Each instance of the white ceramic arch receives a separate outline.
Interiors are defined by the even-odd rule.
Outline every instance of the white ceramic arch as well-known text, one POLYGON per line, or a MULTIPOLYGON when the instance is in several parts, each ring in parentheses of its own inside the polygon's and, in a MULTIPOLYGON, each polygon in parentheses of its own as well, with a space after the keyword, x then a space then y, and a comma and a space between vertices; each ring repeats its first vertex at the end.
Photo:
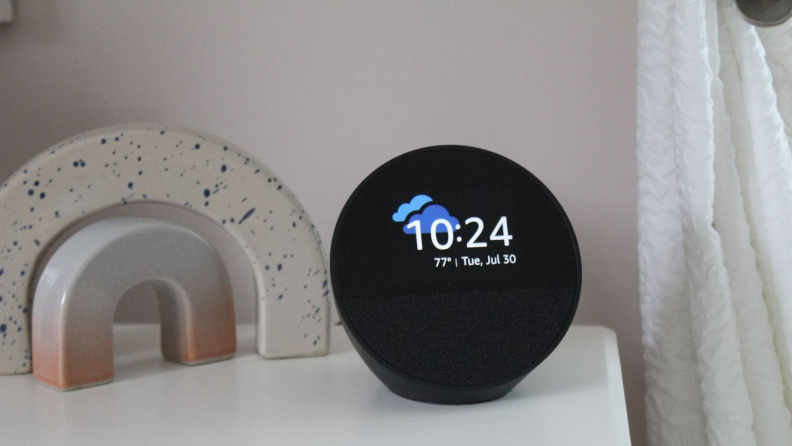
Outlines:
POLYGON ((128 125, 101 129, 80 135, 56 145, 29 162, 0 187, 0 375, 31 372, 31 358, 29 316, 33 285, 31 281, 45 248, 63 231, 92 213, 115 206, 138 202, 162 203, 189 209, 211 219, 230 233, 244 249, 253 267, 258 299, 258 342, 260 355, 269 358, 315 356, 326 354, 328 349, 330 290, 325 259, 318 235, 308 216, 296 199, 275 175, 240 149, 219 139, 189 130, 148 125, 128 125))
POLYGON ((232 291, 221 257, 204 239, 186 228, 156 220, 132 218, 117 218, 94 223, 70 237, 46 264, 37 287, 33 304, 32 337, 34 374, 39 381, 59 390, 68 390, 98 385, 112 380, 114 373, 113 342, 113 320, 117 304, 126 291, 137 285, 148 284, 154 289, 159 301, 161 324, 161 345, 163 356, 169 361, 189 365, 197 365, 229 358, 236 352, 236 329, 232 291))

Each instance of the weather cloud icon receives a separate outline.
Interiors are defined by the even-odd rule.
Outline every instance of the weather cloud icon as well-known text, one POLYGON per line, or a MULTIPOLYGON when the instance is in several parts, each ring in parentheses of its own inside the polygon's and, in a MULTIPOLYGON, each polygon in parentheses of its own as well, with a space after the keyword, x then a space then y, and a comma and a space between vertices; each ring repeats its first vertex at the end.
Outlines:
MULTIPOLYGON (((440 205, 434 204, 425 208, 422 213, 413 215, 406 226, 402 227, 405 234, 416 234, 416 226, 408 227, 410 224, 416 221, 419 221, 423 231, 428 232, 436 220, 443 219, 449 222, 451 226, 451 233, 459 225, 459 221, 457 218, 450 216, 448 210, 440 205)), ((449 232, 449 228, 444 224, 438 224, 435 229, 435 233, 444 233, 449 232)))
POLYGON ((425 204, 433 201, 432 198, 426 195, 417 195, 408 203, 403 204, 399 207, 398 212, 394 213, 392 217, 394 222, 404 222, 409 214, 420 210, 425 204))

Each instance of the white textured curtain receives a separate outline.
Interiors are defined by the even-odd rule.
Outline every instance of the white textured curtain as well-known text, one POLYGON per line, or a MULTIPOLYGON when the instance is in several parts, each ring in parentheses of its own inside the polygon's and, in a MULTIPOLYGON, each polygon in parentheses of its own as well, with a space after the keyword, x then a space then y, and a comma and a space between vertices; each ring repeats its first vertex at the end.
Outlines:
POLYGON ((638 131, 639 202, 639 247, 647 390, 646 397, 650 445, 792 445, 792 195, 792 160, 789 143, 792 132, 792 23, 762 30, 747 24, 730 0, 639 0, 638 131))

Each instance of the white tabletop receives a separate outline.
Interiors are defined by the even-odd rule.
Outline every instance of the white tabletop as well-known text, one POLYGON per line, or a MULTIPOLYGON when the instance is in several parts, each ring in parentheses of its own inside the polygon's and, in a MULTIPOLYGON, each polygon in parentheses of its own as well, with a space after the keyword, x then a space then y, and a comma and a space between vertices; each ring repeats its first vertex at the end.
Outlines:
POLYGON ((439 406, 408 401, 389 392, 364 365, 340 327, 334 327, 331 353, 328 357, 284 360, 264 360, 255 353, 255 335, 253 326, 239 326, 239 347, 236 359, 194 367, 167 363, 160 357, 158 326, 117 326, 115 336, 116 378, 111 384, 62 394, 37 383, 31 374, 0 378, 0 444, 7 445, 315 445, 545 445, 630 445, 630 441, 616 338, 612 331, 600 327, 574 326, 555 352, 504 399, 470 406, 439 406))

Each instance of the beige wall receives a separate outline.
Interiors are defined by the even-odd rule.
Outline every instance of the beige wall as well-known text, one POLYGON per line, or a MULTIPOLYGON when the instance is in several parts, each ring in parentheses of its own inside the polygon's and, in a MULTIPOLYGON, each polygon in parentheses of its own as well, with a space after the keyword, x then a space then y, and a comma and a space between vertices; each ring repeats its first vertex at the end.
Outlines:
MULTIPOLYGON (((634 153, 635 53, 636 10, 633 0, 592 1, 368 1, 112 1, 18 0, 17 23, 0 27, 0 178, 5 178, 30 157, 62 139, 98 126, 129 122, 154 122, 198 128, 235 142, 275 170, 300 198, 328 243, 336 219, 348 195, 369 172, 395 155, 430 144, 459 143, 495 150, 521 163, 545 182, 564 205, 576 229, 584 260, 584 286, 577 323, 606 325, 618 331, 634 444, 644 445, 644 424, 636 243, 636 173, 634 153)), ((119 318, 127 320, 157 317, 150 299, 125 299, 119 318)), ((241 317, 251 319, 253 298, 243 289, 238 306, 241 317)), ((237 282, 250 276, 237 271, 237 282)))

